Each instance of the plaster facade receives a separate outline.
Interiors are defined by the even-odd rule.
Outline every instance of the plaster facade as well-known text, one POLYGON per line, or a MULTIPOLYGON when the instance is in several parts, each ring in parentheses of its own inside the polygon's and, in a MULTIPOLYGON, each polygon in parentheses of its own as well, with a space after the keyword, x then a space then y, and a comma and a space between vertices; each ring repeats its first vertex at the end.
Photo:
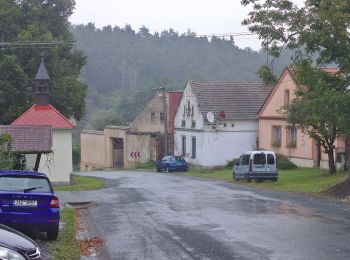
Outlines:
MULTIPOLYGON (((319 148, 314 140, 306 134, 302 133, 299 129, 295 129, 296 134, 292 144, 289 131, 291 131, 282 113, 284 106, 289 104, 295 97, 295 92, 297 88, 297 85, 290 70, 286 68, 281 75, 277 84, 262 108, 259 113, 259 148, 275 151, 276 153, 281 154, 289 158, 292 162, 301 167, 313 167, 328 168, 328 156, 324 153, 322 148, 319 148), (280 142, 275 142, 276 137, 274 133, 276 128, 280 128, 280 142)), ((337 149, 342 146, 344 142, 341 140, 337 140, 335 144, 337 149)), ((342 163, 338 163, 337 166, 341 167, 342 163)))
MULTIPOLYGON (((47 175, 52 183, 70 183, 70 175, 73 171, 72 154, 72 130, 62 129, 53 129, 52 134, 52 153, 42 155, 38 171, 47 174, 47 175)), ((29 169, 33 169, 35 164, 36 159, 36 155, 26 154, 27 166, 29 169)))
POLYGON ((191 164, 207 167, 221 166, 225 166, 227 162, 235 158, 238 158, 241 153, 248 150, 253 150, 256 148, 258 132, 258 120, 221 120, 216 117, 215 122, 210 123, 204 119, 193 91, 189 83, 185 88, 183 96, 174 119, 175 128, 174 139, 175 146, 174 149, 174 154, 184 156, 187 162, 191 164), (192 153, 195 149, 195 155, 192 153), (193 140, 195 137, 195 143, 193 140), (184 148, 186 151, 184 154, 184 148))

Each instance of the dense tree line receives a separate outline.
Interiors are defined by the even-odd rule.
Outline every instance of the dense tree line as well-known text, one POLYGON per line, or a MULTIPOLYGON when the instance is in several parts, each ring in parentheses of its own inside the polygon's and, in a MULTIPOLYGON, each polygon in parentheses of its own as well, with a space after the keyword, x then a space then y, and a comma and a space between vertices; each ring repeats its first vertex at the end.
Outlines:
POLYGON ((86 85, 78 80, 81 69, 85 64, 86 58, 80 50, 74 49, 72 44, 73 36, 69 28, 68 19, 72 13, 75 5, 75 0, 63 0, 59 1, 49 0, 0 0, 0 42, 6 42, 0 50, 0 124, 8 124, 12 122, 33 104, 33 94, 34 78, 39 66, 42 52, 45 56, 45 63, 51 79, 50 85, 51 103, 67 117, 74 117, 79 120, 83 116, 85 107, 86 85), (36 44, 40 42, 51 43, 60 41, 63 45, 51 45, 49 49, 45 44, 36 44), (15 43, 22 43, 20 46, 15 43))
MULTIPOLYGON (((97 123, 95 119, 103 114, 113 118, 105 121, 119 123, 132 120, 150 97, 154 94, 150 89, 163 85, 169 90, 182 89, 189 80, 245 81, 255 81, 259 80, 256 72, 261 65, 266 63, 266 53, 254 51, 248 48, 242 49, 236 45, 233 38, 228 39, 200 37, 190 30, 186 33, 180 34, 172 29, 166 30, 159 33, 150 33, 148 28, 144 27, 135 32, 128 24, 124 28, 107 26, 102 28, 96 28, 93 23, 85 25, 75 25, 71 27, 77 41, 76 46, 87 54, 88 62, 80 77, 89 84, 89 89, 87 102, 88 106, 88 120, 92 120, 91 128, 101 128, 101 119, 97 123)), ((289 62, 289 56, 285 55, 274 64, 275 71, 278 75, 289 62)))

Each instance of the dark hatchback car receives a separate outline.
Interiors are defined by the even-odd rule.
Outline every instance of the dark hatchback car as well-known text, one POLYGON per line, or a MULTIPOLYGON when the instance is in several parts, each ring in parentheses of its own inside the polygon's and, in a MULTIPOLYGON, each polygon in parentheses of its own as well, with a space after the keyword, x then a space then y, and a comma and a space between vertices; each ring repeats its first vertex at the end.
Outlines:
POLYGON ((47 232, 47 238, 50 240, 54 240, 58 237, 60 216, 59 201, 55 195, 50 182, 48 178, 45 174, 31 171, 0 170, 0 223, 18 229, 35 230, 47 232))
POLYGON ((188 167, 188 166, 185 160, 180 156, 165 156, 160 160, 156 162, 156 167, 158 172, 162 171, 164 170, 168 172, 173 171, 187 171, 188 167))
POLYGON ((15 230, 4 225, 0 225, 0 259, 27 260, 38 260, 42 259, 40 250, 35 242, 28 237, 21 233, 15 230))

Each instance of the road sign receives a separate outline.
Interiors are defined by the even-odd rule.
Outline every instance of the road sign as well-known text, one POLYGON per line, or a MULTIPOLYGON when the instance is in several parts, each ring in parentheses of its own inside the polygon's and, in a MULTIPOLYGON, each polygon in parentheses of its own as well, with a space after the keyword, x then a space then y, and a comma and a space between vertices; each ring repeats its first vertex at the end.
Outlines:
POLYGON ((140 158, 141 157, 141 153, 139 152, 131 152, 130 155, 132 158, 140 158))

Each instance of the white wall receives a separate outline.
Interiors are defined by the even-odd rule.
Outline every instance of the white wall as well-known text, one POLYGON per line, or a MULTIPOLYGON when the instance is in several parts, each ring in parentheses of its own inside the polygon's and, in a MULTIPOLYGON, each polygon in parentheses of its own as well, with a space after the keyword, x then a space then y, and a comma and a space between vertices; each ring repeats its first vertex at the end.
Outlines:
POLYGON ((182 155, 182 136, 186 136, 186 161, 192 164, 209 167, 226 165, 228 161, 239 157, 242 152, 256 149, 256 143, 258 132, 258 120, 238 120, 219 122, 209 124, 204 122, 204 118, 199 109, 196 98, 189 84, 187 84, 182 98, 174 119, 175 130, 174 135, 174 155, 182 155), (194 116, 190 117, 184 116, 184 105, 187 109, 188 100, 194 107, 194 116), (192 158, 192 137, 196 137, 196 158, 192 158), (192 129, 191 124, 192 120, 196 122, 196 127, 192 129), (181 126, 183 119, 186 122, 185 127, 181 126))
MULTIPOLYGON (((72 134, 71 130, 67 130, 53 129, 52 137, 53 145, 53 153, 49 154, 42 155, 38 172, 44 172, 49 178, 51 182, 58 183, 69 183, 70 179, 70 175, 73 171, 72 158, 72 134)), ((35 164, 36 155, 26 155, 27 162, 27 166, 29 169, 33 169, 35 164)))

